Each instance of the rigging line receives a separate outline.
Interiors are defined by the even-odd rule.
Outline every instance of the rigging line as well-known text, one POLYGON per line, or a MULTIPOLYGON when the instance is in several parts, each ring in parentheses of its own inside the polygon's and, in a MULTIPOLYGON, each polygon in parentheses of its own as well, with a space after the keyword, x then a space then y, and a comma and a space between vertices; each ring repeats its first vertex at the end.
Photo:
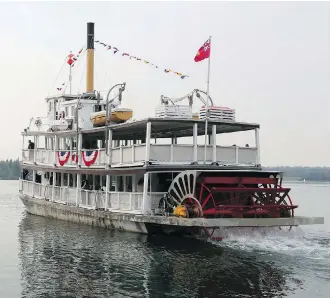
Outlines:
MULTIPOLYGON (((78 93, 79 93, 81 86, 82 82, 85 72, 86 67, 86 63, 84 63, 83 73, 82 74, 79 85, 78 89, 78 93)), ((84 51, 84 55, 85 57, 86 50, 84 51)))
MULTIPOLYGON (((179 73, 183 76, 185 76, 190 77, 184 73, 176 72, 178 71, 173 71, 172 69, 168 68, 160 67, 158 63, 157 65, 149 61, 148 61, 148 65, 149 64, 154 67, 162 70, 162 69, 166 70, 170 70, 171 72, 177 74, 175 73, 179 73)), ((126 52, 119 50, 116 53, 118 52, 123 54, 128 52, 126 52)), ((146 60, 142 58, 141 57, 139 61, 147 61, 147 60, 146 60)), ((101 45, 98 41, 97 44, 99 44, 101 47, 102 43, 101 45)), ((111 47, 114 48, 114 46, 111 47)), ((131 55, 130 55, 130 56, 134 57, 131 55)))
POLYGON ((54 82, 53 83, 53 84, 47 96, 48 98, 53 89, 55 84, 57 81, 59 77, 66 62, 67 56, 64 58, 64 61, 60 70, 54 82))
MULTIPOLYGON (((83 51, 82 52, 84 53, 76 54, 76 56, 78 55, 80 56, 76 59, 78 60, 77 63, 74 63, 75 66, 78 66, 74 68, 77 69, 80 64, 80 61, 83 59, 79 59, 83 57, 82 56, 84 57, 86 50, 86 49, 83 51)), ((84 44, 78 49, 84 49, 84 45, 86 44, 84 44)))

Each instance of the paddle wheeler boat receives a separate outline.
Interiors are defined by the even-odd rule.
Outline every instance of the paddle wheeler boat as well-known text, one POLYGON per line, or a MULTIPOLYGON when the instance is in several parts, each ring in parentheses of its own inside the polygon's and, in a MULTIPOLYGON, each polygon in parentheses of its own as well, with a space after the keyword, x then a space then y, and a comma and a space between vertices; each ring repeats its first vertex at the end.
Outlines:
POLYGON ((103 98, 93 87, 94 23, 87 23, 87 84, 85 93, 76 95, 63 94, 46 98, 47 117, 32 119, 29 126, 22 132, 23 142, 21 162, 20 197, 29 213, 78 223, 142 233, 162 233, 203 238, 215 237, 221 240, 232 228, 254 227, 289 227, 323 223, 324 218, 299 217, 294 215, 298 205, 293 204, 289 194, 290 188, 282 186, 282 173, 263 170, 260 161, 259 124, 236 122, 234 109, 216 107, 210 97, 204 100, 197 89, 188 96, 189 105, 177 105, 175 101, 163 96, 154 116, 139 120, 133 120, 133 111, 127 108, 121 108, 125 84, 118 84, 118 94, 111 98, 103 98), (255 131, 255 146, 221 146, 218 141, 219 135, 246 131, 255 131), (192 100, 194 93, 204 102, 198 114, 192 113, 192 100), (191 139, 189 144, 181 144, 181 138, 191 139), (34 143, 28 150, 28 140, 34 143), (199 142, 200 137, 206 141, 199 142))

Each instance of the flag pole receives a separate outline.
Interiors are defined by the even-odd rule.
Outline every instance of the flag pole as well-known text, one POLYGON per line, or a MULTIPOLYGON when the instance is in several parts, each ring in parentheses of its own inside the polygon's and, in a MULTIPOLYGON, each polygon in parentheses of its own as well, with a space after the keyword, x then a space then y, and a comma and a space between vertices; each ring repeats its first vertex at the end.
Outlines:
POLYGON ((70 66, 69 77, 69 93, 71 96, 72 84, 72 66, 70 63, 69 68, 70 66))
POLYGON ((209 49, 210 51, 208 59, 208 65, 207 84, 207 94, 206 109, 205 128, 205 140, 204 157, 204 164, 206 164, 207 160, 207 143, 208 127, 209 109, 209 91, 210 73, 210 66, 211 48, 211 35, 209 38, 209 49))

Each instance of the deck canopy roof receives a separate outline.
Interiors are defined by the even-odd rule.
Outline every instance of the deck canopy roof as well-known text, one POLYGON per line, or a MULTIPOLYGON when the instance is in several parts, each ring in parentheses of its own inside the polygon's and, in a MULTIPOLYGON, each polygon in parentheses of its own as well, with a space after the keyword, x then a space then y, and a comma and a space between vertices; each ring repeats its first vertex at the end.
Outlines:
MULTIPOLYGON (((119 136, 123 139, 136 139, 143 138, 146 133, 146 126, 148 122, 151 122, 151 138, 158 138, 189 137, 193 136, 193 124, 198 123, 198 135, 204 135, 205 131, 205 120, 185 119, 172 119, 150 118, 119 124, 110 124, 108 128, 113 130, 113 137, 119 136)), ((218 134, 252 130, 260 127, 259 124, 250 123, 234 122, 222 120, 216 121, 212 120, 208 122, 208 134, 212 134, 212 126, 216 124, 216 133, 218 134)), ((34 132, 30 131, 21 133, 23 135, 41 135, 50 136, 55 134, 61 137, 77 135, 75 130, 70 131, 48 132, 34 132)), ((81 131, 84 134, 97 134, 104 135, 106 127, 105 126, 81 131)))

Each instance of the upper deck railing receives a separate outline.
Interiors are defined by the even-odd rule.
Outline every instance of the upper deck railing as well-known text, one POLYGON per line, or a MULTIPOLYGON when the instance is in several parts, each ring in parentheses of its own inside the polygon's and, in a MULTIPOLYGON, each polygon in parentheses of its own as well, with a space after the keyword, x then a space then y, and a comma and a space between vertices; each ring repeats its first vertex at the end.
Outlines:
MULTIPOLYGON (((78 162, 82 167, 93 168, 103 168, 109 165, 116 167, 132 165, 142 165, 147 161, 153 164, 161 164, 165 165, 170 164, 190 164, 193 162, 200 164, 204 163, 204 145, 199 145, 194 148, 194 145, 176 144, 149 144, 149 157, 146 157, 146 149, 148 145, 144 144, 134 145, 117 147, 109 149, 109 154, 106 154, 106 149, 85 149, 79 150, 78 159, 75 150, 58 150, 36 149, 32 150, 26 149, 22 149, 22 162, 27 164, 48 165, 53 166, 54 164, 59 167, 76 167, 78 162)), ((216 162, 221 165, 244 165, 251 166, 257 164, 257 149, 253 147, 225 146, 218 146, 207 145, 207 154, 206 163, 216 162)))
MULTIPOLYGON (((67 137, 71 138, 75 136, 73 131, 47 133, 46 139, 52 138, 52 149, 46 149, 38 148, 34 150, 22 149, 22 162, 63 167, 77 166, 93 168, 115 167, 120 167, 133 165, 154 164, 166 165, 174 164, 178 165, 210 163, 217 163, 221 165, 242 165, 252 166, 259 165, 258 125, 221 121, 210 121, 208 128, 208 133, 211 138, 210 144, 206 145, 198 144, 197 137, 204 133, 204 122, 200 120, 157 119, 153 118, 134 122, 112 125, 105 132, 105 127, 97 128, 90 130, 78 131, 78 144, 82 144, 82 140, 87 133, 101 138, 107 136, 106 141, 113 146, 108 150, 104 148, 98 149, 79 149, 77 153, 73 148, 64 151, 58 141, 67 137), (218 133, 242 131, 255 129, 256 147, 226 146, 216 145, 216 137, 218 133), (181 136, 192 136, 192 144, 177 144, 176 139, 181 136), (157 139, 172 138, 172 144, 150 143, 153 138, 157 139), (130 145, 116 146, 118 140, 122 140, 123 144, 127 141, 131 141, 130 145), (204 153, 206 149, 206 161, 204 153)), ((39 137, 42 133, 35 136, 35 141, 39 137)), ((26 132, 26 135, 31 135, 31 132, 26 132)))

